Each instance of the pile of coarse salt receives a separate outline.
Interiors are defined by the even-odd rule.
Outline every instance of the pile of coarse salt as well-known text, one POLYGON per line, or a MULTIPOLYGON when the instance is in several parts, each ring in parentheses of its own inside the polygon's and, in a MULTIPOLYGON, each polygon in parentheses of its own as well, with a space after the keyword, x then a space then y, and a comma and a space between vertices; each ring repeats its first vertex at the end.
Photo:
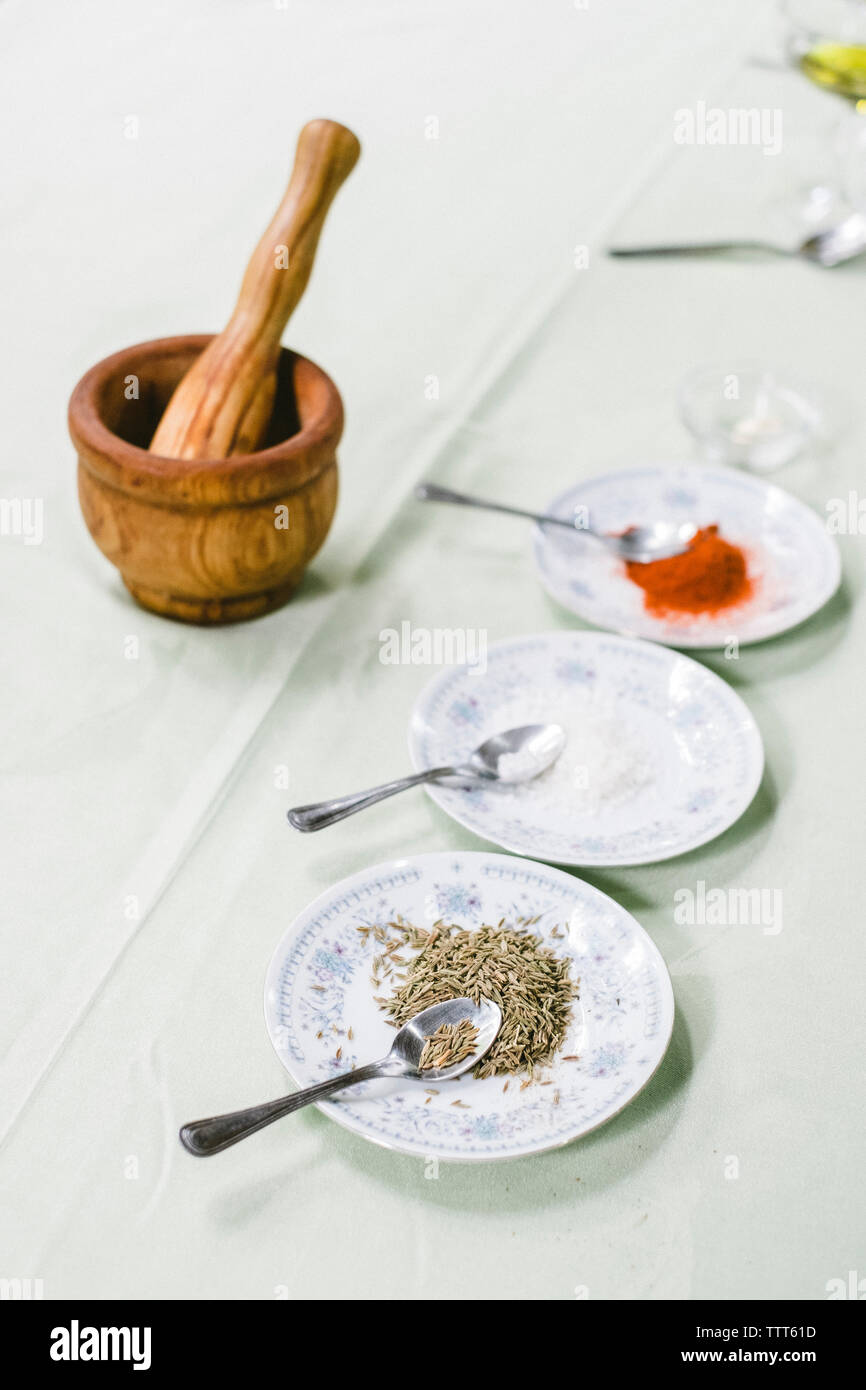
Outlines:
POLYGON ((507 786, 507 794, 534 802, 547 812, 564 817, 578 813, 592 816, 624 806, 656 779, 657 764, 648 745, 620 716, 621 704, 598 690, 577 689, 572 692, 555 691, 552 695, 529 692, 497 707, 493 722, 484 736, 523 725, 552 722, 560 725, 568 736, 565 748, 551 768, 533 780, 507 786))

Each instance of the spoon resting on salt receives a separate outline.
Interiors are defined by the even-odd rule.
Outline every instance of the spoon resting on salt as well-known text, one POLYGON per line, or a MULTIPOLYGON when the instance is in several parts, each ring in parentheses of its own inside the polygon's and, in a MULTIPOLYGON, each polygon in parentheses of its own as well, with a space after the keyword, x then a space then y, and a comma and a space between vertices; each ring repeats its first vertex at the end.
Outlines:
POLYGON ((402 1078, 427 1082, 449 1080, 469 1070, 489 1051, 501 1026, 502 1016, 499 1005, 483 998, 478 1004, 464 997, 436 1004, 420 1012, 400 1028, 387 1055, 379 1061, 334 1076, 298 1092, 264 1104, 185 1124, 179 1131, 180 1142, 194 1156, 208 1156, 220 1152, 284 1116, 342 1089, 377 1078, 402 1078), (429 1040, 445 1025, 452 1027, 465 1022, 477 1031, 470 1050, 453 1063, 438 1067, 421 1067, 422 1055, 429 1040))
POLYGON ((359 793, 293 808, 286 815, 295 829, 305 832, 320 830, 408 788, 445 779, 456 779, 464 784, 487 782, 520 783, 534 779, 554 763, 564 748, 567 735, 558 724, 545 724, 518 727, 496 734, 481 744, 463 764, 430 769, 359 793))

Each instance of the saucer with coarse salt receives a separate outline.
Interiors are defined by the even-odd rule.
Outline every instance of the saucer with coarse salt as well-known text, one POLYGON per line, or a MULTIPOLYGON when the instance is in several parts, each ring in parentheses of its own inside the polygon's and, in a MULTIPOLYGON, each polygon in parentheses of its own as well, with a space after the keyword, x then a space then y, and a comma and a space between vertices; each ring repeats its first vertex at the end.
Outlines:
POLYGON ((700 846, 726 831, 748 808, 761 782, 764 760, 761 736, 747 705, 721 678, 690 658, 658 644, 596 632, 553 632, 508 639, 490 646, 485 668, 467 665, 442 671, 424 688, 411 711, 409 752, 416 769, 460 764, 480 742, 503 730, 532 723, 557 723, 566 731, 567 742, 556 763, 538 778, 522 784, 428 785, 427 793, 450 816, 482 838, 518 854, 570 866, 625 866, 662 861, 700 846))

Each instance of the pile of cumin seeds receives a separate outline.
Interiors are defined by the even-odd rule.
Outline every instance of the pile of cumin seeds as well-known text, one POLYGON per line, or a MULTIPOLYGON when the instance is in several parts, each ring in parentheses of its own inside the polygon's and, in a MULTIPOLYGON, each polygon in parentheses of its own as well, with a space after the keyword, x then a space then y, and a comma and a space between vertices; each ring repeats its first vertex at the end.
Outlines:
POLYGON ((475 1048, 478 1036, 478 1029, 466 1018, 457 1023, 441 1025, 435 1032, 426 1038, 419 1062, 419 1070, 426 1070, 454 1065, 471 1055, 475 1048))
POLYGON ((389 997, 377 994, 376 1001, 397 1028, 429 1006, 457 997, 488 998, 499 1005, 504 1020, 491 1049, 472 1070, 476 1078, 527 1072, 551 1060, 564 1041, 579 983, 572 980, 569 959, 556 956, 530 928, 538 919, 517 919, 512 927, 504 921, 472 931, 438 922, 428 931, 400 920, 358 929, 383 947, 374 960, 371 981, 378 989, 388 982, 395 990, 389 997), (410 962, 401 953, 405 948, 419 952, 410 962))

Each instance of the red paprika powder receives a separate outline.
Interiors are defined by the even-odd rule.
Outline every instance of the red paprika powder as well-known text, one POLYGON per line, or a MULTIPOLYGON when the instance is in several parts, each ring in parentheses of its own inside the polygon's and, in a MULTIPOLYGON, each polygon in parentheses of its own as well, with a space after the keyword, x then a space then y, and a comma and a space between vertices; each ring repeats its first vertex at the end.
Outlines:
POLYGON ((627 561, 626 571, 629 578, 646 592, 644 602, 647 610, 658 616, 689 614, 713 614, 741 602, 751 595, 753 586, 749 576, 745 553, 719 536, 717 524, 698 530, 686 551, 679 555, 642 564, 627 561))

